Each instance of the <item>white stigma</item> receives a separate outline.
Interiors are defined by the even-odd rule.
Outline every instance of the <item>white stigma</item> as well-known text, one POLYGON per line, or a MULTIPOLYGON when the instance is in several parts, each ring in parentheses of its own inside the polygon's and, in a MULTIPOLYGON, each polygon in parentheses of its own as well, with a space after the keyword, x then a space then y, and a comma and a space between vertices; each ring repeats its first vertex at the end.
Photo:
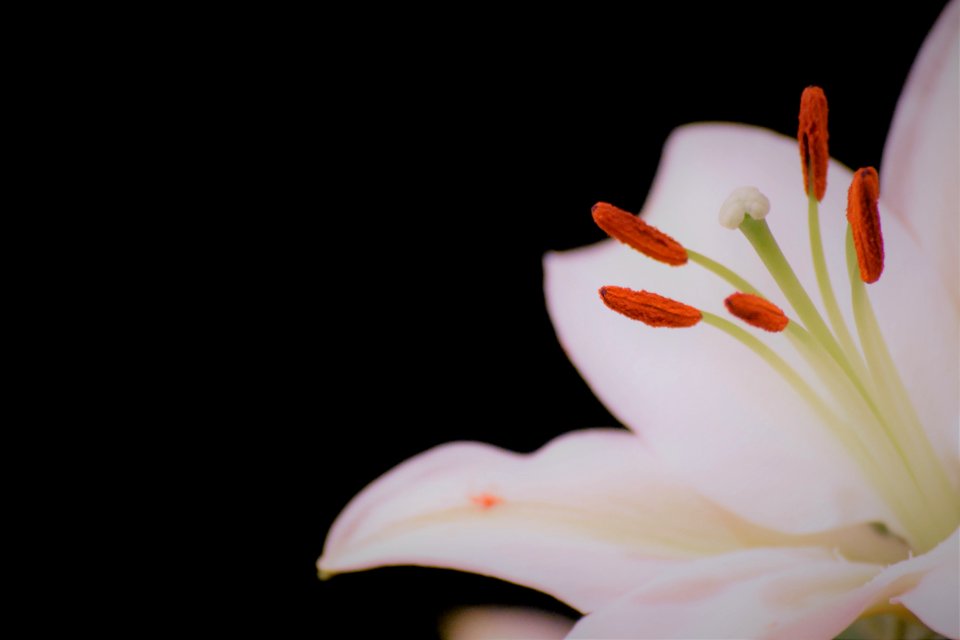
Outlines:
POLYGON ((760 192, 756 187, 746 186, 734 190, 721 207, 719 214, 719 221, 722 226, 729 229, 737 229, 743 221, 745 214, 756 220, 762 220, 768 213, 770 209, 770 203, 767 197, 760 192))

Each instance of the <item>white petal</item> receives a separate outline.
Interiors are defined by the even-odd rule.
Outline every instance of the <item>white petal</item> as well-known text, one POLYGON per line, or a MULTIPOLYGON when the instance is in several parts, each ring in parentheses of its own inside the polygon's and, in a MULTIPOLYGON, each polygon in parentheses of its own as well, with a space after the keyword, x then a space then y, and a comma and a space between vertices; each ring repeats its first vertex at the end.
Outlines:
POLYGON ((847 562, 831 555, 826 549, 753 549, 694 561, 672 568, 615 601, 582 619, 571 634, 572 638, 630 637, 635 638, 765 638, 814 640, 832 638, 865 613, 902 602, 929 627, 951 638, 960 638, 960 584, 958 580, 958 533, 928 553, 884 568, 879 565, 847 562))
POLYGON ((885 148, 881 168, 881 196, 884 203, 903 217, 925 250, 933 256, 954 305, 960 308, 960 266, 958 262, 958 239, 960 235, 960 87, 960 2, 955 0, 947 6, 925 42, 914 64, 900 98, 885 148))
MULTIPOLYGON (((613 599, 663 568, 696 556, 728 551, 749 544, 797 544, 796 540, 753 526, 707 501, 662 468, 635 436, 623 430, 591 430, 564 435, 533 454, 519 455, 476 443, 456 443, 435 448, 404 463, 374 482, 350 503, 332 527, 319 565, 322 573, 331 574, 399 563, 454 568, 493 576, 542 590, 585 612, 613 599)), ((840 532, 823 544, 857 546, 875 543, 858 532, 840 532)))
POLYGON ((695 561, 674 569, 636 589, 613 603, 583 618, 574 628, 570 638, 765 638, 809 640, 833 638, 855 620, 865 605, 863 596, 853 603, 851 596, 882 569, 876 565, 851 563, 836 559, 823 549, 757 549, 695 561))
POLYGON ((459 609, 446 616, 441 625, 441 635, 444 640, 559 640, 566 637, 574 622, 560 615, 530 609, 487 606, 459 609))
POLYGON ((892 599, 907 607, 930 628, 950 638, 960 639, 960 531, 956 531, 952 536, 928 553, 892 566, 878 578, 878 583, 894 585, 901 595, 892 599))

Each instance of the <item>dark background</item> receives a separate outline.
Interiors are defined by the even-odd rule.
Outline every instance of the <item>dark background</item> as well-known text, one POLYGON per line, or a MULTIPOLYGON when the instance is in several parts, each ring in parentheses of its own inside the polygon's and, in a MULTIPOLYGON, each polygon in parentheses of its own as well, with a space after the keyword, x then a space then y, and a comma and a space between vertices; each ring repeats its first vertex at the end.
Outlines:
POLYGON ((251 506, 248 523, 255 555, 268 571, 256 590, 279 606, 275 624, 309 638, 344 624, 362 638, 396 634, 429 639, 440 614, 459 604, 508 603, 567 610, 546 596, 495 580, 440 570, 389 568, 318 581, 314 565, 331 522, 352 496, 392 466, 438 443, 471 438, 526 452, 569 430, 616 424, 568 363, 554 336, 543 304, 541 254, 601 240, 588 212, 601 199, 637 212, 644 202, 666 136, 675 126, 697 120, 752 122, 793 136, 801 90, 810 83, 823 86, 830 101, 831 154, 852 166, 878 165, 897 96, 916 52, 944 3, 912 1, 886 13, 866 3, 803 3, 764 8, 658 8, 658 15, 638 4, 637 16, 555 11, 538 15, 482 14, 441 17, 442 28, 430 27, 425 16, 380 14, 355 23, 331 21, 321 30, 319 51, 301 67, 302 99, 284 128, 298 154, 279 160, 278 203, 296 213, 296 220, 270 237, 266 314, 269 318, 265 365, 256 372, 266 425, 248 439, 256 460, 244 468, 251 506))

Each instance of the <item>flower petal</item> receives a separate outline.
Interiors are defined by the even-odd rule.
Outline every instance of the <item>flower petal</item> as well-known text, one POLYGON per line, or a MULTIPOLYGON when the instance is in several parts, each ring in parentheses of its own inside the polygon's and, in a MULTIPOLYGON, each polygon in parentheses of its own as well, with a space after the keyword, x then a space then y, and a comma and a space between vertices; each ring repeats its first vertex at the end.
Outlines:
POLYGON ((884 568, 880 565, 842 561, 826 549, 753 549, 694 561, 671 568, 605 607, 583 618, 575 627, 570 638, 628 637, 637 638, 755 638, 800 639, 833 638, 865 613, 887 610, 890 604, 903 604, 932 629, 951 638, 960 639, 960 585, 958 575, 958 532, 928 553, 884 568))
POLYGON ((333 525, 319 564, 321 572, 343 572, 394 564, 414 564, 452 568, 490 575, 536 588, 587 611, 633 587, 636 578, 693 553, 699 547, 705 551, 735 545, 734 536, 720 521, 716 530, 699 520, 719 511, 700 497, 671 481, 632 434, 618 430, 590 430, 562 436, 534 454, 521 455, 477 443, 455 443, 434 448, 400 465, 369 486, 351 502, 333 525))
POLYGON ((574 622, 560 615, 525 608, 485 606, 458 609, 445 617, 441 624, 441 635, 444 640, 559 640, 566 637, 574 622))
POLYGON ((570 634, 569 638, 767 638, 808 640, 833 638, 855 620, 860 611, 847 602, 849 596, 881 571, 881 566, 841 561, 823 549, 755 549, 691 562, 650 581, 611 604, 583 618, 570 634))
POLYGON ((877 581, 883 584, 895 584, 901 594, 892 600, 907 607, 930 628, 950 638, 960 639, 960 529, 949 538, 928 553, 892 566, 883 573, 877 581))
MULTIPOLYGON (((645 577, 691 557, 727 551, 751 544, 796 545, 795 539, 756 527, 709 502, 666 471, 633 434, 622 430, 590 430, 564 435, 533 454, 521 455, 476 443, 455 443, 431 449, 390 471, 354 498, 332 527, 319 565, 322 575, 387 565, 412 564, 452 568, 494 576, 544 591, 586 612, 625 593, 645 577)), ((824 544, 856 547, 877 544, 855 530, 832 535, 824 544)))
POLYGON ((960 308, 960 275, 957 239, 960 234, 960 148, 957 141, 960 136, 960 2, 954 1, 947 6, 921 48, 900 97, 884 151, 881 172, 882 201, 905 221, 924 249, 933 256, 954 305, 960 308))

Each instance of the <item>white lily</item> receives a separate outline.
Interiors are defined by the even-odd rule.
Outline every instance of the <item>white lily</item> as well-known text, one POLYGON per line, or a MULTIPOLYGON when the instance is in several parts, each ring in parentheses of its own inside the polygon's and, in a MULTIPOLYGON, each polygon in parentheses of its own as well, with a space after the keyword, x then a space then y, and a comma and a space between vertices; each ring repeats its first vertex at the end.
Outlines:
MULTIPOLYGON (((886 258, 882 279, 869 288, 869 302, 858 278, 826 308, 832 329, 810 321, 816 310, 796 310, 806 328, 759 336, 730 329, 767 356, 760 358, 715 326, 654 330, 610 312, 596 299, 599 287, 614 284, 654 290, 704 310, 719 309, 733 288, 715 273, 737 272, 784 309, 797 302, 795 289, 780 297, 783 265, 768 271, 743 239, 717 226, 715 213, 735 186, 753 184, 770 202, 768 221, 801 282, 811 289, 819 282, 808 242, 808 206, 798 169, 796 141, 762 129, 739 125, 690 125, 671 134, 643 218, 728 269, 670 268, 612 241, 545 258, 547 303, 560 341, 595 393, 631 431, 591 430, 564 435, 531 455, 520 455, 477 443, 452 443, 421 454, 383 476, 354 499, 332 526, 319 566, 322 575, 399 564, 441 566, 490 575, 545 591, 585 613, 570 637, 714 638, 719 637, 830 638, 872 613, 889 612, 953 638, 960 638, 960 450, 958 422, 960 295, 957 285, 958 175, 960 0, 949 4, 919 55, 898 107, 884 156, 882 213, 886 258), (856 325, 865 358, 842 330, 856 325), (889 347, 891 362, 870 318, 874 311, 889 347)), ((849 168, 830 162, 829 187, 819 206, 825 268, 834 284, 847 281, 845 234, 849 168)), ((763 202, 740 191, 737 210, 765 214, 763 202)), ((709 264, 699 255, 687 250, 694 263, 709 264)))

